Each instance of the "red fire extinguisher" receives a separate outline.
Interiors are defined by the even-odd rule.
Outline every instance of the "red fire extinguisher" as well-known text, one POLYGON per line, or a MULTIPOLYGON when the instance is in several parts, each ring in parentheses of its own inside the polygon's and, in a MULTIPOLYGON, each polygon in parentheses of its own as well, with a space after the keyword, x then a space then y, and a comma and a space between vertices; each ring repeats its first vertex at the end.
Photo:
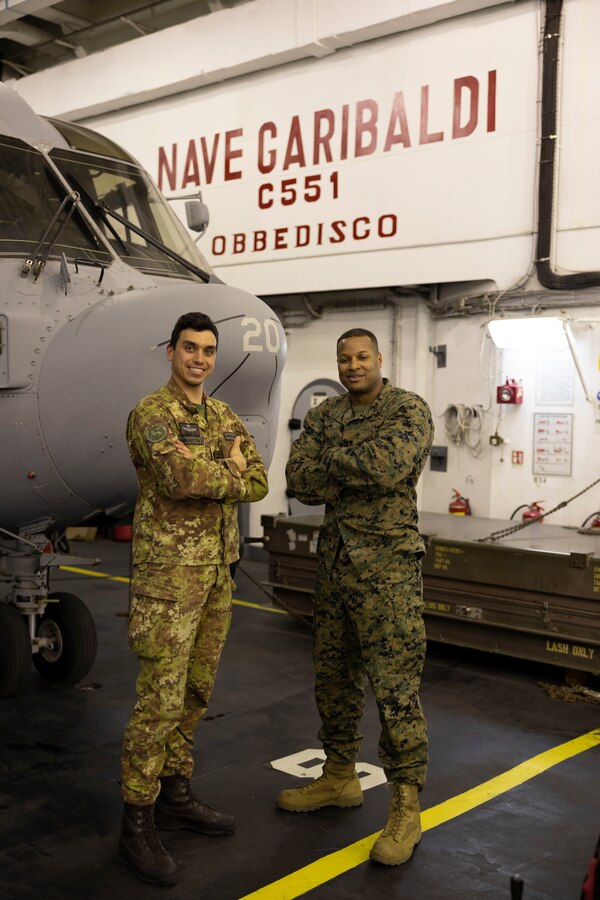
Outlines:
POLYGON ((452 514, 464 516, 471 515, 471 510, 469 500, 468 498, 464 498, 457 489, 452 489, 454 495, 449 505, 448 511, 452 514))
POLYGON ((511 520, 515 518, 516 514, 521 510, 525 510, 522 514, 522 522, 538 519, 543 522, 543 507, 539 506, 541 501, 534 501, 530 504, 523 504, 517 507, 513 512, 510 517, 511 520))
POLYGON ((581 527, 586 528, 600 529, 600 510, 599 510, 587 517, 581 527))
POLYGON ((526 507, 522 515, 522 521, 538 520, 543 522, 543 513, 544 509, 540 505, 540 501, 534 501, 526 507))

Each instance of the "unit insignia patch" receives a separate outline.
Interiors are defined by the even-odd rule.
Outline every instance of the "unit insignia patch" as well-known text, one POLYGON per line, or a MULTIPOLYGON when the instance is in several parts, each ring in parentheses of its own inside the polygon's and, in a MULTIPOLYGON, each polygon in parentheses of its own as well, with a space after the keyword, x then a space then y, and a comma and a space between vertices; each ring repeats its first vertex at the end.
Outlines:
POLYGON ((145 438, 148 443, 154 443, 162 441, 167 437, 167 429, 162 423, 155 423, 149 426, 148 426, 144 434, 145 438))

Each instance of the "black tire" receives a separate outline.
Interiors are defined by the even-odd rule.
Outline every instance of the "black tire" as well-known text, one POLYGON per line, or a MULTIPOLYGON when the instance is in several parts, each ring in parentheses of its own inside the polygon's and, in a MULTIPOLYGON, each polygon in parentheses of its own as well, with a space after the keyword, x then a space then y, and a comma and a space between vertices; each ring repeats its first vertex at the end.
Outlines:
POLYGON ((49 600, 60 601, 49 603, 38 624, 38 637, 50 637, 55 645, 51 648, 43 648, 33 655, 33 662, 41 676, 50 681, 68 684, 74 684, 81 680, 90 670, 95 660, 97 648, 97 637, 95 625, 92 615, 81 599, 73 594, 60 592, 50 595, 49 600))
POLYGON ((12 605, 6 602, 0 602, 0 697, 7 697, 17 693, 24 684, 31 670, 31 643, 27 629, 27 622, 23 615, 12 605))

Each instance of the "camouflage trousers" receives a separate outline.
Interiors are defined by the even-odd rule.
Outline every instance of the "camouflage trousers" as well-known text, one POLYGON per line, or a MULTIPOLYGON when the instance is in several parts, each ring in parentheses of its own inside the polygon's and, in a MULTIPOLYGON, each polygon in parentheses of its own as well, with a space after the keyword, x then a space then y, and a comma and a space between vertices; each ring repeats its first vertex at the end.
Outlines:
POLYGON ((326 565, 321 565, 315 601, 314 654, 316 673, 316 700, 322 723, 319 733, 327 757, 338 762, 356 761, 361 738, 358 728, 365 701, 365 675, 369 681, 377 703, 382 730, 379 745, 379 754, 388 782, 401 781, 423 786, 426 775, 428 756, 427 730, 418 694, 425 655, 425 633, 422 612, 422 580, 420 559, 413 554, 403 553, 380 573, 369 579, 361 579, 342 543, 336 560, 327 572, 326 565))
POLYGON ((121 763, 122 796, 125 802, 134 805, 152 804, 159 792, 159 778, 175 774, 191 777, 193 769, 194 730, 206 711, 214 683, 219 660, 230 627, 232 604, 232 582, 228 565, 164 566, 145 566, 141 572, 134 570, 128 632, 130 648, 139 658, 141 670, 136 683, 137 702, 124 736, 121 763))

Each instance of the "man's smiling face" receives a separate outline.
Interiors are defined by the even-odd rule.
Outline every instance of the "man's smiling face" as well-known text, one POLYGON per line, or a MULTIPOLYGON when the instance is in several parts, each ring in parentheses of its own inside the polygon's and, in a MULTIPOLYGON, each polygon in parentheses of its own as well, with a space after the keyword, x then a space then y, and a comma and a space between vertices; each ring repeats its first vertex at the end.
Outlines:
POLYGON ((343 386, 347 389, 354 404, 363 405, 371 403, 378 395, 381 390, 383 383, 381 368, 382 364, 381 354, 377 352, 370 338, 366 336, 354 336, 340 340, 337 349, 337 361, 339 378, 343 386))
POLYGON ((214 334, 210 331, 196 331, 192 329, 185 329, 180 333, 175 348, 168 344, 167 351, 167 357, 171 362, 172 376, 176 383, 186 392, 191 390, 195 393, 200 389, 213 370, 216 362, 217 340, 214 334))

